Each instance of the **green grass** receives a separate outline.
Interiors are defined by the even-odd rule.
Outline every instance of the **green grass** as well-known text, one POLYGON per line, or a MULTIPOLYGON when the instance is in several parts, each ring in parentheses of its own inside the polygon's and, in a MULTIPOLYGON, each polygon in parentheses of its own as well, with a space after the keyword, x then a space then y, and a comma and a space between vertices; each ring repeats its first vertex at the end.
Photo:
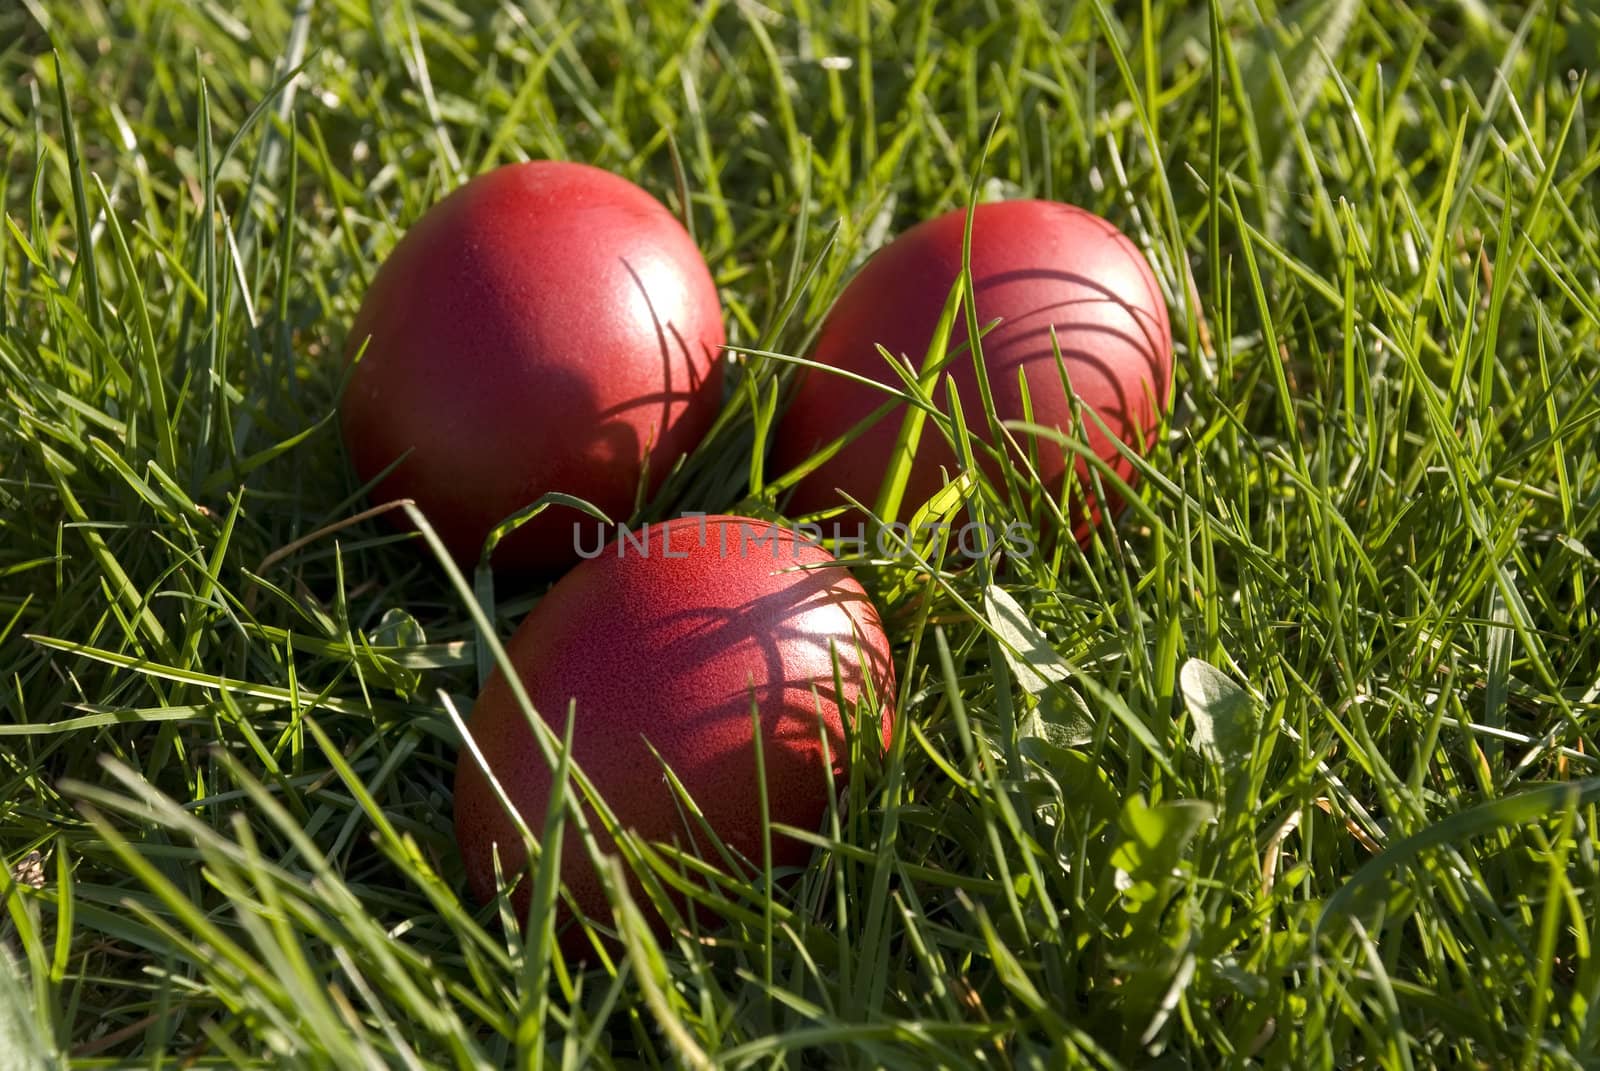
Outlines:
MULTIPOLYGON (((1582 1067, 1600 1060, 1600 270, 1600 13, 1592 2, 1267 0, 821 5, 289 0, 21 0, 0 14, 0 947, 0 1066, 751 1066, 1582 1067), (637 180, 690 220, 721 289, 741 374, 716 432, 642 518, 689 509, 771 511, 784 485, 756 450, 782 385, 855 265, 910 223, 978 196, 1053 196, 1107 215, 1146 251, 1170 300, 1177 353, 1175 412, 1126 515, 1091 545, 992 572, 856 562, 894 632, 903 728, 883 764, 859 764, 799 880, 722 886, 728 928, 655 940, 630 902, 618 906, 626 954, 581 975, 465 900, 449 820, 457 725, 493 655, 472 608, 504 638, 538 593, 468 586, 375 519, 322 532, 365 508, 333 426, 345 332, 368 279, 405 225, 465 176, 515 158, 585 159, 637 180)), ((1004 522, 1043 497, 1016 471, 1021 497, 977 480, 976 507, 1004 522)), ((690 863, 633 846, 660 877, 690 863)))

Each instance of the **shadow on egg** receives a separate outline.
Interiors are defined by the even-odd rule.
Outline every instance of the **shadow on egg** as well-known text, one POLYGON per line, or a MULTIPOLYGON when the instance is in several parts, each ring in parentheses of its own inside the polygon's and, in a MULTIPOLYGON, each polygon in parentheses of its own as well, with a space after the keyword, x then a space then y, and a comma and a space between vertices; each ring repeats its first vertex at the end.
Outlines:
MULTIPOLYGON (((462 566, 475 565, 488 532, 509 516, 555 491, 587 500, 618 520, 629 515, 643 474, 647 493, 657 488, 676 459, 695 447, 716 416, 721 399, 720 350, 725 338, 715 284, 692 238, 665 207, 633 183, 593 167, 558 161, 534 161, 500 167, 468 181, 421 215, 388 256, 368 288, 347 342, 347 357, 365 349, 340 402, 341 429, 358 481, 371 481, 401 457, 401 464, 373 487, 373 499, 414 498, 462 566)), ((570 511, 552 507, 502 542, 493 557, 496 567, 511 574, 547 575, 577 560, 569 539, 570 511)))
MULTIPOLYGON (((893 669, 881 624, 863 589, 825 552, 763 522, 733 518, 687 519, 658 524, 633 535, 644 543, 617 542, 569 573, 536 605, 507 647, 537 710, 551 725, 564 726, 569 704, 574 718, 573 756, 622 823, 649 840, 707 846, 696 823, 685 824, 660 763, 671 768, 725 844, 759 866, 762 857, 760 806, 750 704, 757 703, 771 821, 808 829, 818 828, 827 809, 829 767, 842 785, 850 757, 844 725, 870 680, 884 711, 885 745, 893 702, 893 669), (845 695, 838 694, 832 673, 835 648, 845 695)), ((531 828, 540 828, 554 778, 503 677, 492 675, 472 713, 468 728, 531 828)), ((456 825, 472 892, 480 901, 494 894, 488 847, 495 843, 510 874, 524 858, 513 826, 469 756, 463 757, 457 774, 456 825)), ((573 837, 564 846, 563 877, 583 912, 606 923, 607 898, 582 846, 573 837)), ((779 867, 798 866, 811 852, 805 843, 775 835, 772 861, 779 867)))
MULTIPOLYGON (((998 323, 982 337, 983 362, 1000 420, 1025 419, 1018 370, 1027 380, 1033 423, 1067 432, 1075 426, 1073 396, 1136 453, 1148 449, 1170 390, 1171 348, 1165 302, 1142 254, 1109 223, 1075 207, 1034 200, 979 205, 974 223, 971 258, 977 323, 998 323), (1053 325, 1071 392, 1064 386, 1050 342, 1053 325)), ((921 364, 961 264, 965 210, 957 210, 914 227, 870 258, 841 294, 820 331, 813 359, 887 385, 898 382, 875 347, 921 364)), ((787 472, 870 416, 888 396, 821 369, 805 370, 774 436, 772 471, 787 472)), ((896 406, 796 485, 786 505, 794 513, 814 513, 844 504, 844 494, 868 504, 874 500, 895 445, 905 408, 896 406)), ((935 428, 923 434, 906 486, 904 505, 912 509, 935 494, 958 469, 957 453, 935 428)), ((961 396, 968 431, 979 441, 992 444, 967 343, 966 316, 954 325, 944 372, 961 396)), ((1037 441, 1040 481, 1054 495, 1065 479, 1071 451, 1050 440, 1037 441)), ((1083 435, 1091 450, 1130 484, 1137 472, 1092 420, 1083 435)), ((1080 493, 1089 476, 1089 463, 1079 458, 1073 466, 1079 489, 1069 497, 1088 504, 1091 518, 1121 505, 1109 488, 1105 504, 1080 493)), ((999 464, 985 454, 979 460, 992 483, 1004 480, 999 464)), ((1090 524, 1079 520, 1073 534, 1086 540, 1090 524)), ((933 399, 948 412, 942 381, 933 399)))

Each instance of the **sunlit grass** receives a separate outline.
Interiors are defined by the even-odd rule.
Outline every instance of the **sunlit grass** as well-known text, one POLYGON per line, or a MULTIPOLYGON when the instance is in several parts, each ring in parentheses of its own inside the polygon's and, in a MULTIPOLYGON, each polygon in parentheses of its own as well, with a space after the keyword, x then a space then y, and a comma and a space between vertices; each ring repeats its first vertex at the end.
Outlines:
MULTIPOLYGON (((58 1066, 959 1066, 1584 1067, 1596 1056, 1597 726, 1600 711, 1600 137, 1600 13, 1590 4, 1263 2, 894 5, 325 3, 21 2, 0 16, 0 948, 0 1067, 58 1066), (575 973, 546 934, 467 901, 449 819, 458 725, 494 655, 479 619, 504 639, 539 593, 452 573, 365 508, 332 422, 347 326, 376 265, 420 211, 473 172, 532 156, 587 160, 638 181, 689 222, 720 286, 738 373, 716 429, 638 520, 694 509, 773 514, 793 480, 761 459, 786 386, 830 303, 865 256, 916 221, 979 197, 1053 196, 1106 215, 1147 253, 1173 312, 1175 408, 1121 523, 1000 570, 868 553, 852 561, 893 630, 902 728, 883 761, 858 761, 823 829, 783 831, 819 848, 794 881, 713 880, 704 896, 730 924, 655 937, 621 889, 603 964, 575 973)), ((976 469, 962 491, 994 521, 1048 517, 1051 497, 1018 465, 995 487, 976 469)), ((651 890, 723 866, 716 852, 628 844, 651 890)), ((926 436, 954 430, 947 393, 917 384, 926 436)), ((913 517, 889 480, 876 504, 913 517)))

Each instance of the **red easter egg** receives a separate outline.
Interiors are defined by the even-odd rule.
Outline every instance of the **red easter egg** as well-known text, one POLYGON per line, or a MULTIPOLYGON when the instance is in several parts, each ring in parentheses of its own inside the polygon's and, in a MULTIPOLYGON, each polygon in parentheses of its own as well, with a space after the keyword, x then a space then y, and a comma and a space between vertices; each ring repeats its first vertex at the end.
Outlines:
MULTIPOLYGON (((755 519, 685 517, 649 527, 596 550, 554 585, 521 623, 507 649, 535 708, 561 734, 570 704, 575 704, 572 754, 624 826, 654 841, 691 843, 653 747, 676 774, 724 842, 759 866, 763 855, 751 702, 758 704, 770 819, 802 829, 818 829, 827 810, 829 764, 840 788, 847 774, 848 748, 843 725, 870 680, 888 727, 896 686, 889 645, 877 613, 861 586, 825 550, 790 531, 755 519), (836 694, 832 656, 836 650, 844 694, 836 694)), ((521 815, 535 833, 542 829, 553 776, 506 679, 496 670, 472 709, 467 728, 521 815)), ((477 763, 463 750, 455 783, 455 827, 472 895, 483 902, 495 894, 494 851, 509 879, 525 865, 523 844, 477 763)), ((612 916, 598 876, 569 823, 562 855, 562 877, 585 914, 608 925, 612 916)), ((811 854, 809 845, 775 834, 772 843, 774 866, 801 866, 811 854)), ((519 912, 527 911, 530 883, 522 883, 514 900, 519 912)), ((573 927, 564 940, 570 952, 581 948, 581 931, 573 927)))
MULTIPOLYGON (((474 178, 425 212, 384 261, 363 301, 346 346, 352 357, 365 346, 340 404, 343 439, 362 483, 398 464, 371 492, 374 501, 413 497, 459 562, 474 564, 492 527, 550 491, 586 498, 618 521, 630 515, 642 474, 653 491, 678 457, 693 448, 709 427, 721 403, 720 349, 725 338, 716 288, 698 248, 678 220, 642 188, 603 170, 575 163, 541 161, 508 165, 474 178)), ((553 506, 498 545, 494 565, 537 574, 574 562, 573 526, 584 514, 553 506)))
MULTIPOLYGON (((1140 453, 1148 450, 1171 391, 1172 343, 1166 306, 1150 267, 1137 247, 1106 220, 1072 205, 1035 200, 982 204, 975 209, 971 255, 977 322, 1001 321, 981 338, 983 362, 1000 419, 1025 419, 1019 375, 1026 379, 1035 424, 1066 430, 1074 426, 1071 400, 1056 363, 1049 330, 1054 327, 1072 392, 1124 442, 1140 453)), ((874 344, 921 367, 949 292, 960 274, 965 209, 921 223, 873 255, 841 294, 820 331, 813 359, 888 384, 900 385, 874 344)), ((808 370, 778 428, 769 470, 776 475, 794 467, 872 413, 889 395, 820 370, 808 370)), ((797 485, 787 506, 798 515, 844 504, 840 489, 871 507, 875 500, 906 410, 899 405, 797 485)), ((931 496, 959 469, 956 454, 931 423, 925 427, 909 478, 900 519, 931 496)), ((991 441, 971 354, 963 349, 945 366, 959 391, 968 428, 980 441, 991 441)), ((1054 495, 1061 486, 1070 454, 1055 443, 1039 440, 1039 477, 1054 495)), ((1088 444, 1125 480, 1135 480, 1132 464, 1119 456, 1107 436, 1086 418, 1088 444)), ((1091 525, 1077 504, 1072 515, 1079 541, 1087 541, 1091 525)), ((963 316, 952 335, 951 352, 968 339, 963 316)), ((1085 480, 1089 465, 1079 460, 1075 470, 1085 480)), ((1098 517, 1101 503, 1089 502, 1091 517, 1098 517)), ((946 406, 942 382, 934 399, 946 406)))

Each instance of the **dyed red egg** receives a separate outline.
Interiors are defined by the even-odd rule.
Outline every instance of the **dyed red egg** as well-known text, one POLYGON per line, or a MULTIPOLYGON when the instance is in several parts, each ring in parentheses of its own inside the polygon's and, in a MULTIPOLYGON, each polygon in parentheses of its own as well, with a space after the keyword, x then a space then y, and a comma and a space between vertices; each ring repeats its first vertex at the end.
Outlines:
MULTIPOLYGON (((1035 424, 1067 430, 1074 426, 1072 403, 1054 357, 1050 329, 1054 327, 1072 391, 1128 446, 1147 451, 1171 392, 1172 344, 1166 304, 1148 263, 1137 247, 1105 219, 1071 205, 1035 200, 982 204, 975 209, 971 257, 978 324, 1001 321, 981 339, 985 370, 1001 420, 1025 419, 1019 375, 1026 380, 1035 424)), ((873 255, 841 294, 821 330, 812 358, 886 384, 899 385, 874 343, 920 368, 951 288, 960 274, 965 209, 921 223, 873 255)), ((889 395, 819 370, 806 372, 776 434, 770 471, 777 474, 792 468, 869 416, 889 395)), ((897 407, 796 486, 788 505, 793 514, 810 513, 843 504, 840 489, 869 506, 874 503, 902 422, 905 407, 897 407)), ((924 430, 905 494, 906 514, 934 494, 960 468, 955 453, 931 423, 924 430)), ((991 441, 971 354, 963 350, 945 365, 959 391, 968 428, 977 439, 991 441)), ((1039 477, 1054 495, 1062 485, 1070 455, 1057 444, 1039 441, 1039 477)), ((1134 469, 1087 417, 1086 441, 1123 478, 1133 483, 1134 469)), ((1086 542, 1091 526, 1080 505, 1073 505, 1077 537, 1086 542)), ((960 320, 951 340, 951 352, 968 338, 960 320)), ((1075 465, 1080 481, 1087 478, 1088 464, 1075 465)), ((1090 517, 1099 517, 1100 503, 1089 502, 1090 517)), ((945 406, 943 383, 934 397, 945 406)))
MULTIPOLYGON (((487 535, 500 521, 552 491, 587 499, 618 521, 629 516, 642 478, 653 491, 675 460, 696 446, 721 405, 720 348, 725 340, 717 291, 702 256, 678 219, 643 189, 611 173, 578 163, 539 161, 508 165, 474 178, 425 212, 383 263, 364 299, 346 345, 351 358, 366 344, 340 404, 343 437, 358 477, 365 483, 399 462, 371 492, 375 500, 413 497, 459 562, 476 563, 487 535)), ((584 514, 553 506, 498 545, 493 563, 515 571, 548 572, 574 562, 573 526, 584 514)))
MULTIPOLYGON (((818 829, 828 807, 828 766, 842 788, 849 759, 843 719, 851 716, 869 681, 888 727, 896 687, 889 646, 877 612, 860 585, 825 550, 786 529, 743 517, 682 518, 640 530, 599 550, 599 538, 589 539, 585 559, 553 586, 521 623, 507 649, 537 712, 560 732, 574 702, 573 756, 623 824, 653 841, 691 843, 674 796, 650 747, 670 766, 724 842, 760 866, 763 850, 751 702, 758 704, 770 820, 806 829, 818 829), (835 689, 833 654, 837 653, 843 695, 835 689)), ((542 827, 553 776, 505 678, 496 670, 472 709, 467 728, 518 811, 536 834, 542 827)), ((508 879, 525 865, 522 841, 477 764, 463 749, 456 774, 453 818, 471 893, 482 902, 494 896, 494 850, 508 879)), ((581 844, 569 826, 561 875, 586 915, 610 925, 609 902, 581 844)), ((809 845, 774 834, 774 866, 801 866, 809 856, 809 845)), ((519 912, 525 911, 530 897, 526 880, 515 894, 519 912)))

